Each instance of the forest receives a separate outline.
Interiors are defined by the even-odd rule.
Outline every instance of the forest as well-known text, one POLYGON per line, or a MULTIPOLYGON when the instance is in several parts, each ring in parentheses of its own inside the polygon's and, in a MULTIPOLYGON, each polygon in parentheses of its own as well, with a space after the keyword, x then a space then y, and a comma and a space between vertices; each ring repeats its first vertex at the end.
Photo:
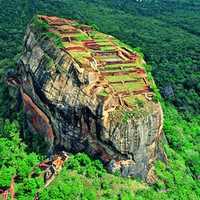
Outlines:
POLYGON ((200 199, 200 81, 200 0, 146 0, 141 2, 130 0, 52 0, 18 0, 6 1, 0 0, 1 4, 0 25, 0 123, 1 130, 0 139, 0 188, 8 188, 14 175, 18 176, 19 182, 16 186, 16 199, 31 199, 37 191, 43 184, 43 180, 38 177, 27 179, 31 172, 31 168, 45 158, 46 145, 39 136, 31 137, 27 128, 26 117, 18 102, 20 87, 9 88, 5 80, 5 70, 11 68, 18 69, 17 58, 23 50, 22 43, 27 24, 37 14, 43 14, 77 20, 84 24, 96 25, 101 32, 112 35, 132 47, 141 51, 147 64, 152 66, 152 75, 162 96, 161 102, 164 114, 164 130, 167 140, 164 147, 169 160, 167 165, 161 162, 155 163, 155 172, 159 178, 156 183, 147 185, 142 180, 122 179, 116 175, 109 175, 103 168, 101 163, 97 163, 92 159, 83 154, 78 154, 71 157, 69 162, 61 173, 64 179, 61 183, 58 177, 54 182, 55 187, 51 186, 42 191, 39 199, 63 199, 63 194, 67 191, 71 191, 68 199, 75 199, 79 197, 85 199, 200 199), (174 95, 167 95, 163 89, 167 86, 171 86, 174 95), (99 185, 94 186, 95 180, 99 185), (21 186, 20 181, 26 183, 21 186), (85 190, 83 185, 88 185, 85 190), (85 169, 89 167, 89 172, 85 169), (88 165, 84 164, 87 160, 88 165))

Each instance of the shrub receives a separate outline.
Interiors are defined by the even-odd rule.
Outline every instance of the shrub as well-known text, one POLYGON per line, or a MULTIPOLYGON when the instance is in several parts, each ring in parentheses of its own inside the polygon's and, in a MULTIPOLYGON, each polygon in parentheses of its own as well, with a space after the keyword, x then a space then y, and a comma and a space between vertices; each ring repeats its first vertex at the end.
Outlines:
POLYGON ((13 176, 16 172, 15 168, 11 167, 8 167, 8 168, 4 165, 3 165, 0 171, 0 187, 7 188, 11 185, 11 182, 13 178, 13 176))
POLYGON ((49 192, 49 197, 54 198, 59 198, 59 194, 60 192, 58 188, 52 188, 49 192))
POLYGON ((95 190, 94 192, 93 188, 91 191, 91 189, 85 188, 82 192, 81 196, 83 197, 80 199, 85 200, 96 200, 95 190))
POLYGON ((121 171, 120 170, 116 170, 114 174, 115 176, 119 176, 121 173, 121 171))

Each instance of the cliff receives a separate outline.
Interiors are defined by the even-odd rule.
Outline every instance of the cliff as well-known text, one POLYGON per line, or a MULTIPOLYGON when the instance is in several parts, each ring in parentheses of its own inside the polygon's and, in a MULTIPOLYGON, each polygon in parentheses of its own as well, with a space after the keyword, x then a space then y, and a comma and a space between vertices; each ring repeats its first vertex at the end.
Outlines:
POLYGON ((23 42, 25 48, 20 57, 19 62, 21 68, 23 85, 22 92, 24 103, 24 108, 27 114, 30 130, 33 134, 42 133, 49 147, 49 154, 55 154, 64 151, 73 153, 84 152, 96 158, 100 158, 105 164, 108 170, 113 173, 118 169, 123 177, 129 177, 134 176, 145 178, 147 174, 159 151, 159 142, 163 124, 163 116, 161 107, 159 102, 154 99, 155 94, 150 85, 146 71, 143 67, 145 62, 141 57, 128 46, 119 41, 115 37, 98 32, 92 26, 82 25, 77 21, 39 15, 29 23, 23 42))

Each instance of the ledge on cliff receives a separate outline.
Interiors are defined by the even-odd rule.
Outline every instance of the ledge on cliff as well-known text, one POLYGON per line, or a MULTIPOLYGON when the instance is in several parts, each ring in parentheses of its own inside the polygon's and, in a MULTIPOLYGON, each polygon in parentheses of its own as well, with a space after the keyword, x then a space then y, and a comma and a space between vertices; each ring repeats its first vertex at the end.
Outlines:
POLYGON ((24 46, 25 50, 21 54, 19 62, 22 69, 23 77, 23 85, 24 107, 27 113, 30 128, 33 133, 43 132, 46 140, 49 145, 50 153, 63 150, 75 153, 83 151, 95 157, 103 160, 107 165, 108 170, 113 173, 117 169, 121 170, 123 177, 138 176, 144 178, 147 174, 155 157, 156 147, 155 142, 159 140, 163 124, 163 116, 161 107, 159 102, 154 98, 155 94, 153 88, 155 88, 154 81, 149 78, 145 69, 145 61, 134 51, 127 45, 121 42, 112 36, 97 32, 93 27, 82 24, 73 20, 63 19, 56 17, 51 17, 43 15, 39 15, 29 23, 26 34, 24 38, 24 46))

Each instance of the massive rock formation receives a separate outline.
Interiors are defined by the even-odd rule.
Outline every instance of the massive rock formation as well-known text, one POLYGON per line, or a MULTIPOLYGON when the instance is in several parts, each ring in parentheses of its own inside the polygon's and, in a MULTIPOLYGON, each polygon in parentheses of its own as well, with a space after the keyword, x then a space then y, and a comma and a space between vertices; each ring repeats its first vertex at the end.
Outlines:
POLYGON ((98 32, 93 28, 72 20, 61 19, 56 17, 38 16, 29 23, 23 42, 24 46, 24 50, 21 55, 19 61, 21 67, 23 83, 22 94, 24 101, 24 108, 27 114, 30 129, 32 133, 43 133, 45 139, 49 147, 49 154, 57 153, 63 150, 72 153, 83 152, 100 159, 104 162, 108 170, 113 173, 118 169, 123 177, 135 176, 145 178, 156 156, 155 154, 159 145, 155 145, 159 140, 163 124, 163 116, 161 106, 153 97, 155 95, 149 84, 149 79, 144 68, 145 64, 144 60, 128 46, 122 43, 115 38, 98 32))

